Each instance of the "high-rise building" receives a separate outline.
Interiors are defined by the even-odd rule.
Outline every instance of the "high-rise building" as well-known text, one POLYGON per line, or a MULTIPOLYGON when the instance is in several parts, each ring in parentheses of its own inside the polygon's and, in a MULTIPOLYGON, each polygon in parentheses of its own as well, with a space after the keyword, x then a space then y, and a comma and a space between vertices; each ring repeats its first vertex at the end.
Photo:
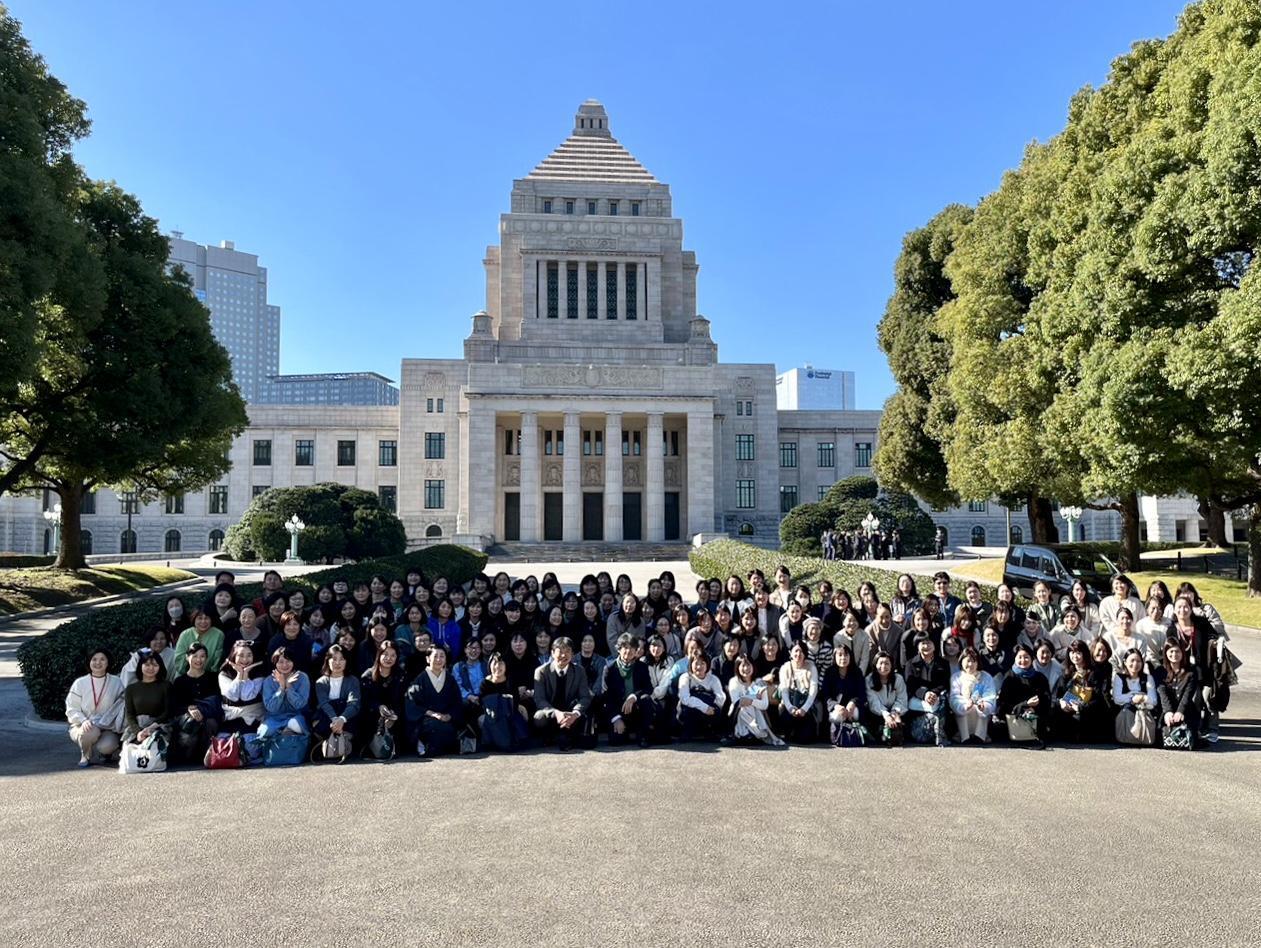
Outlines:
POLYGON ((806 410, 849 411, 854 410, 854 372, 817 368, 807 363, 803 368, 793 368, 776 376, 776 400, 778 410, 806 410))
POLYGON ((269 384, 258 401, 264 404, 291 405, 317 404, 355 406, 389 406, 399 404, 399 390, 390 379, 376 372, 333 372, 327 373, 274 375, 269 378, 269 384))
POLYGON ((235 380, 246 402, 256 402, 263 398, 269 377, 279 374, 280 308, 267 302, 267 269, 258 265, 258 255, 237 251, 232 241, 225 240, 218 246, 201 245, 184 238, 176 231, 171 237, 171 264, 182 266, 192 279, 195 294, 210 310, 213 334, 230 355, 235 380))

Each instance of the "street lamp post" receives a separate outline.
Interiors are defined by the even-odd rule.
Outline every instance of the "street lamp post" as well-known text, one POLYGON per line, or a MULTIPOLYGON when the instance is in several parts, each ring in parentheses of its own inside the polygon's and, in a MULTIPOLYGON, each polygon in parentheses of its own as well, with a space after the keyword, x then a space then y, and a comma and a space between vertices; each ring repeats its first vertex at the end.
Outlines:
POLYGON ((1068 507, 1061 507, 1061 514, 1065 518, 1068 529, 1068 543, 1074 542, 1074 523, 1080 520, 1083 514, 1082 507, 1070 506, 1068 507))
POLYGON ((285 528, 290 533, 291 539, 289 554, 285 562, 290 564, 301 565, 302 563, 298 556, 298 539, 300 535, 306 528, 305 524, 295 513, 289 520, 285 522, 285 528))
POLYGON ((50 524, 52 532, 51 549, 51 554, 55 557, 59 554, 62 505, 58 503, 50 510, 44 511, 42 515, 45 520, 50 524))
POLYGON ((869 511, 867 515, 861 520, 861 525, 864 529, 868 538, 867 558, 874 558, 871 539, 880 525, 880 520, 875 516, 874 512, 869 511))

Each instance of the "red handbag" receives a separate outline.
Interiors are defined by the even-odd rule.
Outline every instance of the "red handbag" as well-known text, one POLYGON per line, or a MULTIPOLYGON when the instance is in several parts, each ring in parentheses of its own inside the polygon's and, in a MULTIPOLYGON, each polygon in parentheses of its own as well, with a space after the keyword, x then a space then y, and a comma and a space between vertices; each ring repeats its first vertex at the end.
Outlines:
POLYGON ((233 734, 225 738, 212 738, 204 760, 207 769, 238 769, 242 767, 241 741, 238 735, 233 734))

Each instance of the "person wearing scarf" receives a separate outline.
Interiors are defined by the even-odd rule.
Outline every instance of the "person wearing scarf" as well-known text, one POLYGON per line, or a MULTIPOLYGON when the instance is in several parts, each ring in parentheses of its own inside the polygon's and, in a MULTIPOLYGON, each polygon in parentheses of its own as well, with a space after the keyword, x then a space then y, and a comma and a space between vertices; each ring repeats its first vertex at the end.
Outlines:
POLYGON ((436 642, 429 654, 428 668, 418 675, 406 694, 406 713, 410 740, 414 741, 418 757, 436 756, 457 752, 459 744, 459 729, 462 723, 463 704, 459 689, 453 678, 447 672, 447 652, 436 642))
POLYGON ((1034 724, 1039 739, 1036 746, 1045 746, 1051 705, 1049 686, 1046 677, 1034 667, 1036 658, 1031 648, 1023 644, 1016 647, 1013 668, 1004 679, 999 694, 997 713, 1001 718, 1009 715, 1026 718, 1034 724))
POLYGON ((601 706, 611 745, 624 744, 632 740, 638 740, 640 746, 648 746, 653 719, 651 703, 653 691, 648 666, 635 658, 639 643, 638 639, 630 633, 623 633, 616 642, 617 657, 604 667, 601 689, 603 701, 601 706))

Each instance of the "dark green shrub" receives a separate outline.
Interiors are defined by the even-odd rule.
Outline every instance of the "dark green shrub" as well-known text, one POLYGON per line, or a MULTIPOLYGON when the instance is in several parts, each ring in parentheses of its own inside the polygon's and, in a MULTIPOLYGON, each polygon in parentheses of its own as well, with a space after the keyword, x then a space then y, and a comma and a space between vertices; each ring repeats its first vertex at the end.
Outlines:
POLYGON ((49 566, 55 561, 52 556, 33 555, 9 553, 0 553, 0 569, 13 569, 49 566))
POLYGON ((298 542, 299 556, 306 560, 331 562, 337 557, 356 558, 401 554, 406 548, 405 529, 396 515, 381 508, 377 494, 343 484, 322 483, 309 486, 270 489, 253 499, 240 521, 229 530, 225 538, 225 550, 238 561, 279 561, 287 556, 291 538, 284 525, 295 513, 307 525, 298 542))
MULTIPOLYGON (((21 645, 16 652, 24 683, 36 712, 43 718, 56 719, 63 717, 65 696, 75 679, 84 673, 92 650, 103 646, 113 654, 115 664, 111 671, 118 672, 130 653, 144 643, 148 631, 161 623, 166 597, 156 596, 105 608, 95 609, 21 645)), ((311 595, 318 586, 342 577, 351 582, 366 581, 375 573, 402 578, 410 567, 418 567, 429 580, 444 575, 452 583, 466 584, 485 567, 487 555, 454 545, 440 545, 413 552, 329 569, 286 580, 286 589, 305 589, 311 595)), ((179 594, 187 611, 199 606, 208 591, 203 589, 179 594)), ((262 592, 260 583, 242 584, 238 588, 246 599, 254 599, 262 592)))

